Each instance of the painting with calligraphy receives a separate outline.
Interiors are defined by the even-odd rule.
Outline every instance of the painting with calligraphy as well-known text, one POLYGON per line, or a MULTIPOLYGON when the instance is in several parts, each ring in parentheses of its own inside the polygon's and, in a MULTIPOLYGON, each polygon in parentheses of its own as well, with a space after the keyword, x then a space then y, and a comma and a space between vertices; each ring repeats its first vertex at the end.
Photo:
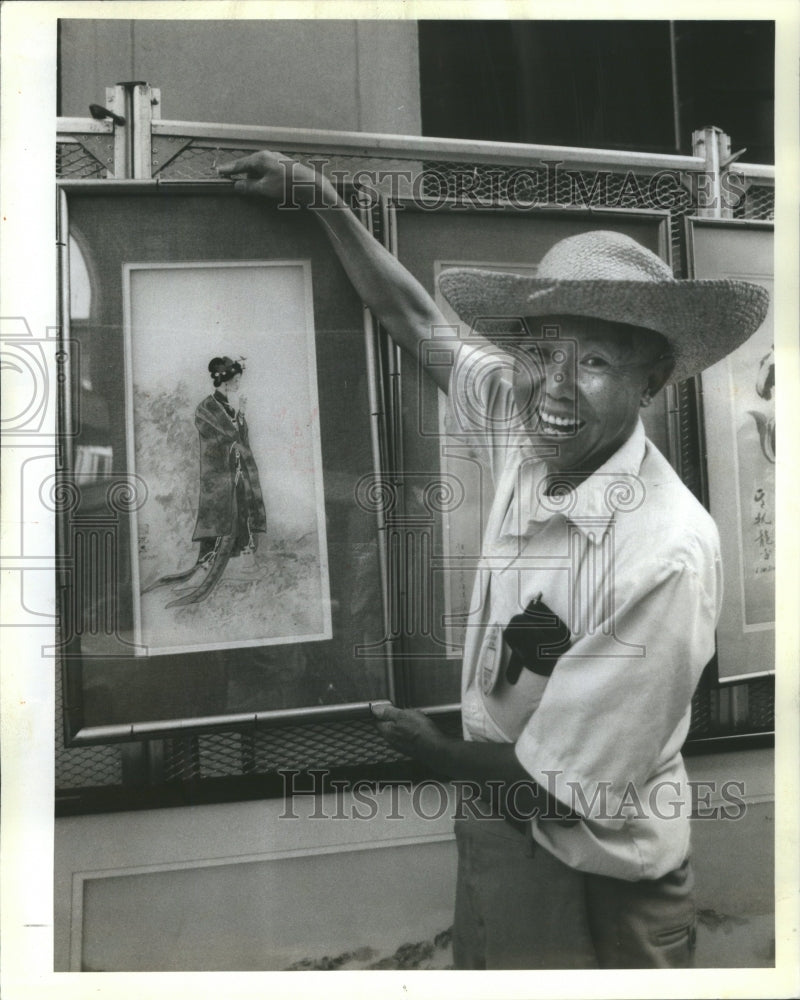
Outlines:
POLYGON ((720 530, 724 590, 722 612, 717 634, 719 680, 733 681, 774 672, 776 551, 775 504, 776 421, 775 416, 776 361, 774 343, 773 233, 771 224, 723 220, 691 219, 689 232, 694 274, 697 278, 731 278, 759 282, 770 294, 770 308, 763 324, 744 345, 702 374, 702 408, 707 445, 708 506, 720 530))

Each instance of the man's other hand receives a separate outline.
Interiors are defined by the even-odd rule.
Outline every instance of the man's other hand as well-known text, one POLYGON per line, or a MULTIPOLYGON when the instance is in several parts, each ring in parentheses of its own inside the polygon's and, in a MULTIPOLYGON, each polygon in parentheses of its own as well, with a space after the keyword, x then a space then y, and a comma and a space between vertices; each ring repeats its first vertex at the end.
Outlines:
POLYGON ((377 729, 386 741, 394 748, 410 756, 423 760, 430 760, 435 757, 448 739, 437 726, 423 713, 414 709, 401 709, 389 704, 372 705, 372 713, 377 721, 377 729))

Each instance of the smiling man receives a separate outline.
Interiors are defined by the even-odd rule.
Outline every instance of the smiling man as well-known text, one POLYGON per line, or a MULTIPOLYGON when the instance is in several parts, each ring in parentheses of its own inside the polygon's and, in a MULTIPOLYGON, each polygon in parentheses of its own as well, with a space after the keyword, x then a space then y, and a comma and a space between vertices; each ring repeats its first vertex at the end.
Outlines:
MULTIPOLYGON (((687 967, 693 961, 694 931, 687 783, 680 750, 688 732, 692 694, 713 649, 721 596, 719 548, 715 524, 645 435, 639 415, 669 378, 685 379, 723 357, 756 330, 766 314, 766 292, 740 281, 678 282, 659 258, 627 236, 596 230, 559 242, 540 260, 535 277, 499 271, 452 269, 441 274, 440 289, 476 338, 437 338, 437 359, 448 350, 454 362, 447 374, 439 364, 430 373, 448 393, 450 426, 471 443, 495 483, 466 631, 462 686, 463 739, 446 738, 423 713, 388 706, 380 710, 378 727, 389 742, 449 778, 473 782, 481 797, 462 803, 455 823, 459 858, 453 953, 457 968, 687 967)), ((324 179, 279 155, 264 151, 221 168, 242 193, 303 203, 317 215, 357 292, 400 345, 414 353, 447 323, 426 291, 366 232, 324 179)))

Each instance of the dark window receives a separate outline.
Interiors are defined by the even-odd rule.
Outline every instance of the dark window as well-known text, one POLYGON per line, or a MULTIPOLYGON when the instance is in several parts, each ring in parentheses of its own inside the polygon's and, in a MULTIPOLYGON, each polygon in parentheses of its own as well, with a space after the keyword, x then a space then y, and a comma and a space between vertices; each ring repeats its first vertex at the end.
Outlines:
POLYGON ((419 23, 422 121, 424 135, 661 152, 691 152, 691 132, 706 125, 717 125, 731 135, 736 149, 747 146, 749 162, 773 162, 773 76, 774 26, 772 22, 674 22, 674 63, 670 24, 666 21, 484 21, 424 21, 419 23), (674 139, 677 113, 679 143, 674 139))

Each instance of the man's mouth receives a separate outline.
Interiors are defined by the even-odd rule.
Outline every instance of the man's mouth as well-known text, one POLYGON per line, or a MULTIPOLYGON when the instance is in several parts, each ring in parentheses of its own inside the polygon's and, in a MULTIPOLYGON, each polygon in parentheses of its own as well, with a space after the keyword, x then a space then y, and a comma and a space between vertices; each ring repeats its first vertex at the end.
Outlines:
POLYGON ((562 437, 567 437, 574 436, 584 425, 584 421, 576 420, 572 417, 560 416, 541 410, 538 414, 538 421, 537 430, 549 436, 562 437))

